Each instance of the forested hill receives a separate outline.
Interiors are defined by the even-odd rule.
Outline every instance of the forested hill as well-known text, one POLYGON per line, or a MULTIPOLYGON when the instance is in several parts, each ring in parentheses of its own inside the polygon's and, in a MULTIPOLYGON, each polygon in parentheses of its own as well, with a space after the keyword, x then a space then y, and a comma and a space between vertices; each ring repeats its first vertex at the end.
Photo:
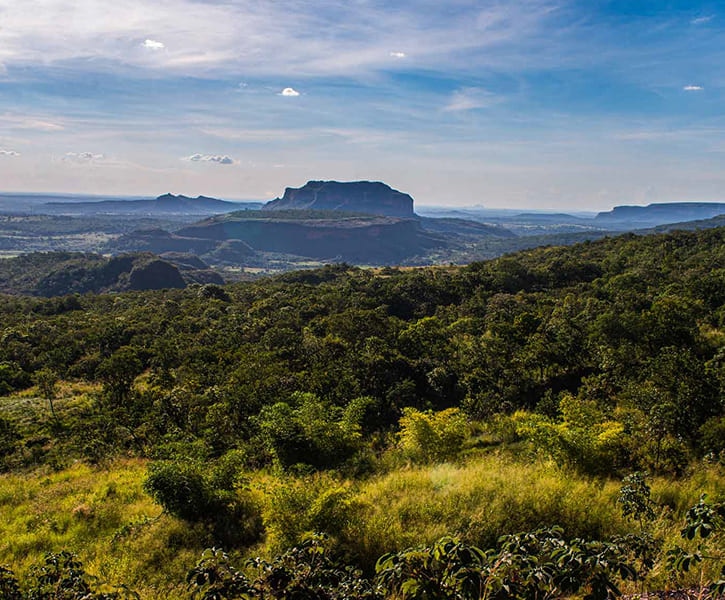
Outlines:
POLYGON ((353 454, 355 445, 331 425, 344 409, 357 410, 363 437, 395 427, 404 407, 431 408, 461 407, 471 417, 485 417, 525 407, 555 421, 563 398, 574 397, 592 407, 598 418, 621 424, 617 452, 589 468, 680 469, 686 457, 720 450, 725 378, 725 228, 640 237, 628 235, 570 247, 542 248, 460 268, 362 270, 343 265, 292 273, 254 283, 80 297, 79 303, 3 296, 1 303, 0 386, 6 394, 32 385, 41 375, 99 383, 103 390, 87 408, 77 408, 62 434, 28 451, 22 427, 2 451, 5 468, 46 460, 47 456, 102 456, 119 452, 148 455, 163 442, 194 439, 210 457, 234 448, 246 448, 252 464, 300 462, 320 469, 341 464, 353 454), (295 415, 302 397, 304 392, 332 437, 315 441, 295 415), (274 442, 276 426, 292 428, 274 442))
MULTIPOLYGON (((194 256, 173 253, 163 258, 147 252, 125 253, 110 258, 98 254, 74 252, 37 252, 0 260, 0 294, 20 294, 51 297, 74 294, 118 292, 132 290, 144 290, 185 287, 188 283, 223 283, 222 277, 209 269, 207 265, 194 256)), ((76 298, 66 298, 67 303, 77 305, 76 298)))

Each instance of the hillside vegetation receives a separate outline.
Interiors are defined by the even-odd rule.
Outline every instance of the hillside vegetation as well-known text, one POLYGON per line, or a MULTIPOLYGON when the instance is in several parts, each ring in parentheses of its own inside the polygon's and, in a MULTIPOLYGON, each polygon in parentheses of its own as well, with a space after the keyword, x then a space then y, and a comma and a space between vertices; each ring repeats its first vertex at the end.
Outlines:
POLYGON ((32 594, 51 559, 58 586, 72 550, 99 579, 138 590, 143 598, 292 598, 540 598, 582 594, 604 599, 620 590, 703 584, 719 580, 725 504, 725 228, 639 237, 630 235, 564 248, 540 248, 465 267, 365 270, 342 264, 242 284, 50 299, 1 297, 0 394, 0 503, 7 518, 0 533, 0 557, 20 579, 19 594, 32 594), (184 577, 207 546, 223 547, 231 554, 207 553, 185 583, 184 577), (285 595, 295 583, 309 595, 285 595), (244 566, 245 557, 264 556, 265 561, 244 566), (285 588, 272 583, 287 572, 285 588))

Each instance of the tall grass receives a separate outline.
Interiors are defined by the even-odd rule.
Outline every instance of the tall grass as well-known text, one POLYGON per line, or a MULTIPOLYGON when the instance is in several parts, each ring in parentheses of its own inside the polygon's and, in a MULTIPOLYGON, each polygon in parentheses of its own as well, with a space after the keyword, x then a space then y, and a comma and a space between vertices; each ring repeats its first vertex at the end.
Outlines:
POLYGON ((79 463, 60 472, 0 476, 0 564, 9 564, 20 576, 24 575, 32 564, 37 564, 46 552, 68 550, 77 554, 89 572, 115 584, 125 583, 141 592, 143 598, 151 600, 180 597, 186 571, 196 560, 206 541, 186 525, 167 516, 160 516, 161 510, 140 488, 146 471, 144 461, 128 461, 118 462, 108 469, 95 469, 79 463))
MULTIPOLYGON (((307 531, 320 530, 329 534, 345 557, 372 572, 376 560, 384 553, 434 541, 449 533, 484 548, 494 546, 501 535, 552 525, 562 525, 567 536, 605 539, 635 530, 638 525, 624 519, 616 502, 621 482, 584 477, 548 462, 524 462, 503 454, 491 453, 454 464, 407 466, 357 482, 324 474, 301 477, 260 472, 249 474, 249 486, 265 520, 266 538, 255 547, 240 550, 238 554, 272 556, 298 541, 307 531)), ((78 554, 88 571, 113 584, 126 583, 146 600, 186 598, 185 573, 196 563, 203 548, 213 543, 204 526, 195 527, 164 514, 142 490, 147 464, 137 460, 125 460, 100 469, 77 463, 62 471, 0 476, 0 564, 8 564, 21 576, 48 551, 70 550, 78 554)), ((720 466, 700 467, 687 478, 678 480, 656 479, 651 482, 657 517, 648 526, 666 550, 682 542, 679 534, 684 513, 706 491, 714 501, 725 499, 725 474, 720 466)), ((662 565, 654 570, 649 587, 662 588, 672 584, 662 565)), ((693 573, 688 580, 695 583, 699 573, 693 573)))
POLYGON ((484 547, 493 547, 501 535, 557 524, 562 526, 568 535, 595 538, 606 537, 627 530, 614 501, 618 492, 618 483, 585 479, 549 463, 517 463, 503 456, 491 455, 461 465, 445 464, 399 470, 362 484, 357 499, 361 508, 345 530, 345 543, 351 547, 365 565, 369 566, 383 553, 423 543, 429 543, 446 534, 454 534, 471 543, 484 547))

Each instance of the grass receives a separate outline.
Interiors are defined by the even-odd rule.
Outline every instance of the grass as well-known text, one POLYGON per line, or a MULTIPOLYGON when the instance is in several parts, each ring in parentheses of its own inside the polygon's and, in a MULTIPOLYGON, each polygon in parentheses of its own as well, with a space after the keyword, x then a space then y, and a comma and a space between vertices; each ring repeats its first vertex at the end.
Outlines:
MULTIPOLYGON (((298 477, 262 472, 249 474, 249 485, 263 517, 268 536, 257 545, 239 553, 251 556, 271 556, 312 530, 325 530, 346 558, 355 561, 370 573, 378 557, 387 552, 432 542, 449 533, 485 548, 493 546, 501 535, 556 524, 563 527, 567 536, 605 539, 635 530, 638 526, 623 518, 616 502, 620 481, 587 478, 547 462, 524 462, 501 453, 493 452, 458 463, 403 467, 359 481, 347 480, 326 474, 298 477)), ((122 460, 99 469, 78 462, 61 471, 0 475, 0 564, 8 564, 21 576, 48 551, 75 551, 89 572, 112 584, 126 583, 146 600, 186 598, 185 575, 211 541, 206 531, 165 515, 142 489, 147 464, 140 460, 122 460)), ((666 550, 683 541, 678 537, 684 513, 706 491, 712 500, 725 499, 725 474, 720 466, 700 467, 684 480, 652 480, 652 497, 658 507, 658 517, 649 525, 666 550)), ((653 589, 673 585, 662 565, 654 570, 647 587, 653 589)), ((695 583, 700 575, 695 571, 683 583, 695 583)))
POLYGON ((3 515, 0 525, 0 564, 8 564, 21 576, 47 552, 71 551, 77 554, 89 572, 115 584, 125 583, 139 591, 146 600, 181 597, 185 573, 195 562, 204 545, 188 526, 164 515, 160 516, 161 510, 141 489, 146 470, 144 461, 128 460, 113 464, 111 468, 100 470, 79 463, 58 472, 0 476, 0 511, 3 515))
POLYGON ((469 542, 485 548, 494 546, 501 535, 557 524, 563 527, 568 535, 595 538, 607 537, 625 530, 626 526, 619 516, 614 500, 618 491, 618 484, 584 479, 548 463, 520 464, 500 454, 475 459, 461 465, 446 464, 403 469, 372 480, 363 485, 357 498, 361 507, 358 517, 347 532, 348 541, 359 547, 362 561, 368 565, 384 552, 432 542, 444 535, 454 534, 469 542))

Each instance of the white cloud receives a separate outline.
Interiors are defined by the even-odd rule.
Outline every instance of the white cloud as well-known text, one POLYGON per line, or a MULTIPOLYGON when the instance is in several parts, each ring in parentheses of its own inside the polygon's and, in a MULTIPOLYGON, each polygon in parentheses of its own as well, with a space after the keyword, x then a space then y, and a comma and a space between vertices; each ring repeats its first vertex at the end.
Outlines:
POLYGON ((714 15, 707 15, 709 16, 704 16, 692 19, 690 22, 693 25, 699 25, 707 23, 714 19, 714 15))
POLYGON ((96 154, 89 152, 67 152, 62 158, 63 161, 81 164, 86 163, 92 163, 104 159, 104 154, 96 154))
POLYGON ((397 59, 401 59, 406 57, 407 56, 405 52, 397 51, 390 51, 390 56, 397 59))
POLYGON ((300 92, 299 92, 293 88, 289 87, 287 87, 282 90, 279 94, 279 95, 289 97, 295 97, 300 96, 300 92))
POLYGON ((219 164, 226 165, 234 164, 235 161, 227 155, 204 155, 197 153, 183 159, 193 162, 211 162, 219 164))
POLYGON ((685 91, 702 91, 705 89, 701 86, 697 85, 688 85, 683 87, 684 92, 685 91))
POLYGON ((49 65, 77 60, 105 66, 128 65, 150 69, 170 68, 193 76, 213 68, 230 73, 253 75, 348 75, 386 68, 392 58, 408 53, 431 67, 444 67, 463 53, 477 52, 477 62, 500 64, 501 54, 478 51, 510 43, 517 63, 525 55, 530 65, 530 47, 543 39, 543 24, 549 17, 552 0, 521 0, 512 3, 460 1, 461 10, 451 12, 445 4, 426 0, 423 7, 407 2, 394 12, 384 5, 367 1, 342 3, 331 0, 279 0, 274 2, 174 0, 126 0, 122 3, 106 3, 95 0, 73 0, 73 10, 69 12, 67 0, 26 0, 22 2, 1 2, 0 62, 7 65, 34 63, 49 65), (140 32, 163 32, 163 40, 138 38, 140 32))
POLYGON ((460 111, 464 111, 488 107, 498 101, 497 97, 492 93, 480 88, 466 88, 456 91, 452 94, 448 103, 443 110, 453 112, 460 111))
POLYGON ((154 40, 150 39, 146 39, 143 43, 143 47, 148 49, 155 50, 159 50, 165 48, 165 45, 161 42, 154 40))
POLYGON ((21 155, 17 152, 13 150, 0 149, 0 156, 5 156, 16 157, 21 155))

